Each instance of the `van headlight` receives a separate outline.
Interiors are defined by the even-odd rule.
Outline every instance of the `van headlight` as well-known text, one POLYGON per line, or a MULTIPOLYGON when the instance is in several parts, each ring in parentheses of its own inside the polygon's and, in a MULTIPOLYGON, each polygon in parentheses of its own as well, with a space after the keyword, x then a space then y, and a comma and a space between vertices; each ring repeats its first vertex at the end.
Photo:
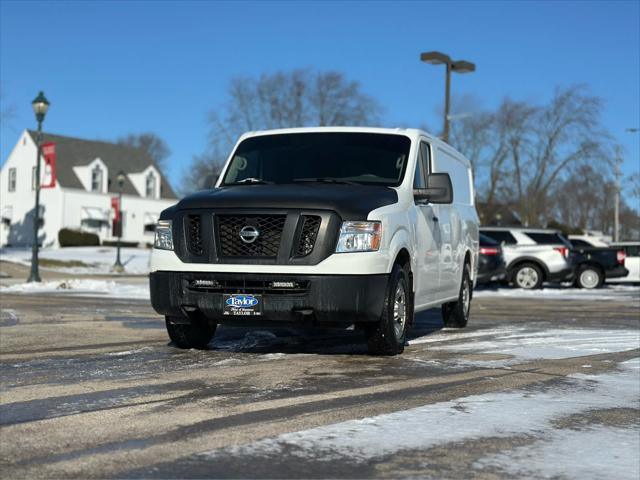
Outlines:
POLYGON ((382 227, 381 222, 376 221, 372 222, 368 221, 345 221, 342 224, 336 249, 336 253, 362 252, 373 251, 377 251, 380 247, 382 232, 382 227))
POLYGON ((159 220, 156 225, 155 232, 154 244, 154 248, 166 250, 173 250, 172 227, 172 220, 159 220))

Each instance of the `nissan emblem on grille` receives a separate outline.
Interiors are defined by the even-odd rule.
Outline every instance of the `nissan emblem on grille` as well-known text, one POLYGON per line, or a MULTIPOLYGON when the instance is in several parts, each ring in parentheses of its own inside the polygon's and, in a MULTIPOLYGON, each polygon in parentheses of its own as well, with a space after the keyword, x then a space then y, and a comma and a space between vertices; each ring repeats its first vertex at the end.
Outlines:
POLYGON ((239 235, 242 241, 248 244, 255 242, 258 237, 259 237, 260 233, 256 227, 250 226, 245 226, 240 230, 239 235))

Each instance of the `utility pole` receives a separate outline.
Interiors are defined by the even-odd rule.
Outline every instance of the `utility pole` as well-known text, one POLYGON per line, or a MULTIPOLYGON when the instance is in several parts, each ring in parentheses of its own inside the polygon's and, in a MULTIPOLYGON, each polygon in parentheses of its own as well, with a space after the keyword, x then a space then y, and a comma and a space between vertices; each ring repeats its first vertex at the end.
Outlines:
POLYGON ((622 155, 621 146, 616 146, 615 171, 615 189, 614 212, 614 242, 619 242, 619 213, 620 207, 621 181, 622 173, 621 173, 622 155))

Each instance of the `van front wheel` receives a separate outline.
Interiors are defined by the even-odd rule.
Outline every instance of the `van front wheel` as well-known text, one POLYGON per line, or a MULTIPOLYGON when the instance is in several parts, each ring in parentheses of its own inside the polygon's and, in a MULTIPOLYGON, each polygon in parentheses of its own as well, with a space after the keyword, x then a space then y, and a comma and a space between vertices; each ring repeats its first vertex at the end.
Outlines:
POLYGON ((388 284, 381 319, 379 323, 366 329, 367 340, 369 353, 375 355, 394 355, 403 353, 408 325, 412 323, 413 307, 413 296, 411 291, 408 272, 399 265, 394 265, 388 284))
POLYGON ((175 346, 182 349, 196 348, 197 349, 204 349, 212 339, 216 330, 216 325, 213 326, 202 320, 196 321, 195 320, 188 324, 172 322, 174 317, 166 316, 166 326, 168 334, 175 346))
POLYGON ((471 279, 469 263, 465 263, 458 300, 454 302, 447 303, 442 305, 442 312, 444 327, 451 328, 465 328, 468 322, 470 311, 473 286, 471 279))

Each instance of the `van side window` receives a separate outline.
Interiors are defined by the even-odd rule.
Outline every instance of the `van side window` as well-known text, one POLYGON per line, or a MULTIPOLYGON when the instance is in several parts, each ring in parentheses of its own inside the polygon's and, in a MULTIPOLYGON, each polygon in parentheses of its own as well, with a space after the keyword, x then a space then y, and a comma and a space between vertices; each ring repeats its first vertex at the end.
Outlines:
POLYGON ((426 142, 421 142, 420 149, 422 154, 423 160, 424 170, 427 175, 431 170, 430 153, 429 145, 426 142))
POLYGON ((418 154, 416 165, 413 188, 416 189, 422 189, 426 188, 425 171, 424 167, 425 163, 423 155, 423 149, 421 144, 418 154))
POLYGON ((429 146, 425 142, 421 142, 418 154, 418 158, 416 166, 416 170, 414 178, 414 189, 421 189, 426 188, 426 176, 428 175, 430 162, 429 146))

